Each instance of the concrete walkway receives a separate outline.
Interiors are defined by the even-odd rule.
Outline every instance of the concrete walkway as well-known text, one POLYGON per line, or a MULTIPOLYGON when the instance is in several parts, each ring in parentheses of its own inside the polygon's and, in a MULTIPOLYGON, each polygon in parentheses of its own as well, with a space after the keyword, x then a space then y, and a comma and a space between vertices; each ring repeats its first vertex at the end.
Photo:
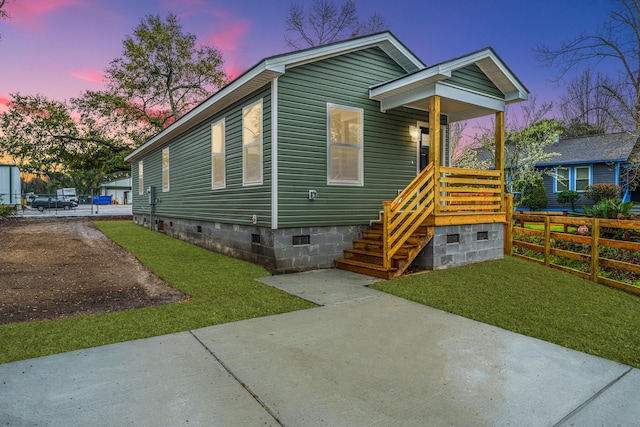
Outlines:
POLYGON ((111 426, 115 425, 228 426, 563 426, 637 426, 640 419, 640 370, 483 324, 365 288, 372 278, 335 270, 320 271, 264 278, 264 282, 325 306, 307 310, 226 324, 175 334, 0 365, 0 426, 111 426))

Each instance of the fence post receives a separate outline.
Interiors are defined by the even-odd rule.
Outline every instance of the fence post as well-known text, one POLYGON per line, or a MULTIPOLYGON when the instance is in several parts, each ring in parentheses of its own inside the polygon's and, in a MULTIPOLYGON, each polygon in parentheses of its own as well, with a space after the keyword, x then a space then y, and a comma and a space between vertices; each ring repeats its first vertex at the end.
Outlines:
POLYGON ((391 222, 391 201, 383 201, 383 231, 382 235, 383 243, 383 266, 385 269, 389 269, 391 264, 388 256, 389 250, 389 230, 391 222))
POLYGON ((599 218, 592 218, 592 230, 591 253, 591 280, 598 283, 599 273, 599 247, 600 229, 599 218))
POLYGON ((551 217, 547 214, 544 219, 544 237, 545 241, 544 250, 544 262, 545 266, 550 266, 550 251, 551 241, 550 237, 551 231, 551 220, 550 222, 551 217))
POLYGON ((504 255, 512 255, 513 228, 514 217, 513 202, 514 194, 505 194, 505 204, 504 204, 506 212, 506 221, 504 233, 504 255))

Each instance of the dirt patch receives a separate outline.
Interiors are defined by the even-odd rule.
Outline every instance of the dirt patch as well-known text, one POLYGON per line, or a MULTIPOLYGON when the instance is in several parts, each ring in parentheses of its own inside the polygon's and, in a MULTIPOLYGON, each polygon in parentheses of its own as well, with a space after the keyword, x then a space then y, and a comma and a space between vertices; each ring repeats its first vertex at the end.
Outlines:
POLYGON ((91 221, 80 218, 30 219, 22 218, 0 219, 0 324, 49 319, 103 313, 183 301, 189 298, 151 273, 133 256, 110 240, 94 227, 91 221))

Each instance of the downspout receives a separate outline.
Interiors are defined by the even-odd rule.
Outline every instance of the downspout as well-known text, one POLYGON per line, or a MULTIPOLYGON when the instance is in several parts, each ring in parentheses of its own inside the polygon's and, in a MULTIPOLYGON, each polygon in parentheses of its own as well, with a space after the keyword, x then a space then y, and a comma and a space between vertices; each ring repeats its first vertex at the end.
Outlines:
POLYGON ((271 205, 271 229, 278 229, 278 80, 279 76, 272 79, 271 92, 271 152, 272 172, 271 205))

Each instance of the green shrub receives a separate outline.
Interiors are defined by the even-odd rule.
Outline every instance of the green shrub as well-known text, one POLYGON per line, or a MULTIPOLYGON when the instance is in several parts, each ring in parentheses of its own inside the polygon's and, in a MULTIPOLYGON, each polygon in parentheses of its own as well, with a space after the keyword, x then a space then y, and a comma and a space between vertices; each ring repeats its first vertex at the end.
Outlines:
POLYGON ((16 210, 14 206, 8 205, 3 205, 2 202, 2 197, 0 194, 0 217, 4 217, 11 216, 16 214, 16 210))
POLYGON ((530 182, 522 181, 515 184, 515 186, 521 193, 520 205, 528 208, 533 211, 542 209, 547 207, 548 201, 544 186, 543 180, 541 176, 535 176, 530 182))
POLYGON ((619 199, 621 195, 621 187, 614 184, 601 183, 592 185, 586 187, 585 191, 585 195, 588 199, 592 200, 596 203, 602 200, 610 200, 619 199))
POLYGON ((578 192, 571 190, 564 190, 558 194, 557 198, 557 202, 566 205, 570 205, 572 211, 575 211, 575 202, 580 198, 580 194, 578 192))
POLYGON ((612 219, 628 217, 630 209, 634 206, 634 202, 623 202, 618 198, 616 199, 603 199, 599 201, 593 206, 590 208, 583 205, 584 212, 589 216, 597 218, 612 219))

